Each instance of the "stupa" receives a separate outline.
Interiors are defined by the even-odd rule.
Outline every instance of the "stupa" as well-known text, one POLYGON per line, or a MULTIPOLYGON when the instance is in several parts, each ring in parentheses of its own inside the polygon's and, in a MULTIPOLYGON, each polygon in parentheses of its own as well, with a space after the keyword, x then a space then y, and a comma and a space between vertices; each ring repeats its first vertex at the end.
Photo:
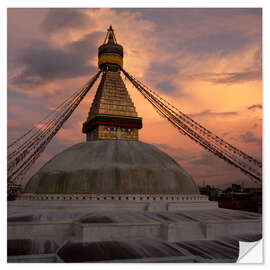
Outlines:
POLYGON ((218 208, 217 203, 208 200, 208 196, 200 195, 193 179, 175 160, 155 146, 139 141, 139 131, 142 127, 142 118, 138 116, 134 105, 120 74, 120 69, 123 65, 123 47, 117 43, 112 27, 110 25, 103 45, 98 48, 98 65, 103 74, 86 120, 81 131, 86 134, 86 141, 74 145, 53 157, 31 178, 16 201, 8 202, 8 262, 89 262, 94 261, 167 262, 234 261, 238 258, 238 240, 252 241, 261 238, 261 216, 257 214, 218 208))

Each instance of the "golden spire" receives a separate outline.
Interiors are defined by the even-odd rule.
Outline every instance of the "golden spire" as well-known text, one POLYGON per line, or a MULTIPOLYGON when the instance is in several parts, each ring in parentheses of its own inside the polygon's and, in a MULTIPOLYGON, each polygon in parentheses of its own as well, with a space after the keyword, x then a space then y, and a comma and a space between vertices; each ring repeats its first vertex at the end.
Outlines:
POLYGON ((110 139, 133 140, 138 140, 138 129, 142 128, 142 118, 138 117, 134 104, 130 97, 120 74, 120 68, 123 64, 123 50, 122 46, 116 43, 116 40, 112 26, 110 26, 105 39, 104 44, 99 47, 99 67, 104 71, 93 102, 92 104, 86 121, 83 125, 83 133, 87 133, 87 140, 110 139))

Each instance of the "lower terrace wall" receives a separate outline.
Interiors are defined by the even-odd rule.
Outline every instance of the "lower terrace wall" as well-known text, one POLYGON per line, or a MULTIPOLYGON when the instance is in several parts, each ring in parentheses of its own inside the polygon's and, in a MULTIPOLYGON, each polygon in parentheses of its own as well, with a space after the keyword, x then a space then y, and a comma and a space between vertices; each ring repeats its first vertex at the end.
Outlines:
POLYGON ((245 219, 247 220, 229 220, 220 222, 214 221, 210 221, 205 224, 206 230, 206 239, 216 239, 218 235, 219 236, 238 235, 258 234, 262 234, 262 225, 261 221, 257 220, 249 220, 245 219))
POLYGON ((76 223, 74 227, 75 237, 77 239, 87 241, 117 240, 122 239, 128 240, 142 238, 148 238, 161 239, 161 223, 147 223, 129 223, 101 224, 103 223, 95 224, 88 224, 76 223))
POLYGON ((57 254, 40 254, 36 255, 28 255, 12 256, 8 256, 7 261, 9 263, 53 263, 57 262, 56 255, 57 254))
POLYGON ((70 222, 56 222, 50 221, 52 222, 10 222, 9 221, 7 230, 8 238, 9 239, 22 239, 31 237, 35 237, 42 238, 42 237, 49 238, 57 238, 60 240, 72 236, 73 232, 73 224, 70 222))

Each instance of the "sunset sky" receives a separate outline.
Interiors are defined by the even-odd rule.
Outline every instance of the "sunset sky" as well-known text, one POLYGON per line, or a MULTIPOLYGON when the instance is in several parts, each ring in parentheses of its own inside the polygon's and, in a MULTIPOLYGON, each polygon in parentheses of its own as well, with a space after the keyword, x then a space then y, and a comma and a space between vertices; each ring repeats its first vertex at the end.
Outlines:
MULTIPOLYGON (((9 8, 8 16, 8 143, 23 134, 61 102, 82 86, 97 72, 97 47, 103 43, 108 27, 111 23, 115 31, 117 42, 124 46, 124 68, 183 112, 207 128, 233 145, 256 158, 262 161, 262 9, 251 8, 231 9, 227 8, 217 9, 180 8, 162 9, 31 9, 19 9, 9 8)), ((126 82, 127 87, 136 107, 139 116, 143 117, 143 128, 139 134, 140 140, 155 145, 178 161, 193 177, 198 185, 207 184, 224 187, 237 183, 249 186, 253 183, 237 169, 225 163, 212 155, 181 134, 164 119, 160 117, 140 94, 126 82)), ((55 155, 72 145, 85 140, 85 136, 81 131, 83 122, 85 121, 96 90, 97 83, 42 155, 28 177, 55 155)))

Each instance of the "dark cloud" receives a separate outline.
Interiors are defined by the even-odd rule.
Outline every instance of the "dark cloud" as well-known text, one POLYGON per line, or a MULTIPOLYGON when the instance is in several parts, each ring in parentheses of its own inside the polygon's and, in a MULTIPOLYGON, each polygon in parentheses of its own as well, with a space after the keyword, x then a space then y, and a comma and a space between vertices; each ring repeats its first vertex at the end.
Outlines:
POLYGON ((10 88, 7 92, 8 101, 10 99, 17 101, 15 100, 21 99, 23 100, 28 98, 30 97, 26 94, 22 92, 17 92, 16 90, 12 90, 10 88))
POLYGON ((228 163, 221 159, 206 151, 201 151, 199 156, 189 162, 192 164, 190 172, 192 176, 193 176, 201 183, 209 184, 218 187, 222 188, 230 186, 234 183, 245 183, 245 186, 250 186, 252 183, 248 177, 244 176, 240 170, 232 166, 228 163))
MULTIPOLYGON (((209 8, 210 9, 206 8, 205 7, 203 12, 205 16, 211 16, 211 14, 214 18, 214 16, 224 18, 228 17, 228 14, 232 15, 230 16, 249 15, 254 15, 260 17, 262 16, 262 8, 209 8)), ((201 8, 200 10, 202 10, 201 8)))
POLYGON ((9 142, 18 137, 22 135, 26 132, 31 128, 32 128, 34 123, 38 123, 49 111, 47 107, 48 103, 38 97, 34 96, 29 96, 27 93, 19 92, 13 89, 8 89, 7 94, 8 92, 8 102, 7 106, 8 120, 8 138, 9 142))
MULTIPOLYGON (((192 161, 190 162, 194 165, 201 166, 207 166, 212 167, 214 163, 215 164, 218 159, 217 157, 216 157, 212 154, 206 151, 202 151, 199 158, 195 159, 192 161)), ((224 163, 221 163, 218 165, 222 164, 224 163)))
MULTIPOLYGON (((236 141, 238 142, 251 143, 255 143, 259 146, 262 146, 262 139, 255 136, 253 132, 252 131, 248 131, 245 133, 241 134, 237 137, 232 137, 231 139, 236 141)), ((261 159, 260 157, 259 159, 261 159)))
POLYGON ((239 135, 238 141, 244 142, 247 143, 254 143, 254 142, 258 144, 259 146, 262 142, 261 138, 256 137, 253 133, 252 131, 247 131, 246 133, 239 135))
POLYGON ((188 54, 192 53, 198 57, 202 57, 206 54, 218 53, 224 55, 243 48, 261 39, 262 9, 228 8, 153 8, 147 9, 127 9, 131 12, 136 11, 142 19, 150 20, 156 27, 156 31, 163 37, 157 46, 161 49, 174 50, 176 53, 179 48, 184 49, 188 54), (239 20, 247 20, 246 27, 238 27, 239 20), (253 32, 249 30, 251 25, 257 24, 260 28, 253 32), (234 24, 234 27, 225 27, 234 24))
POLYGON ((28 120, 26 116, 32 118, 36 116, 31 113, 31 110, 36 111, 39 113, 41 112, 48 111, 48 107, 47 109, 48 104, 44 103, 44 100, 37 96, 29 95, 25 92, 18 91, 13 89, 8 89, 7 94, 8 92, 8 109, 9 113, 7 114, 14 114, 15 118, 22 117, 24 117, 22 115, 18 114, 18 110, 27 111, 27 113, 25 113, 24 120, 28 120))
POLYGON ((48 14, 43 21, 42 24, 44 31, 49 34, 54 32, 61 31, 65 29, 80 29, 86 25, 90 25, 94 26, 94 21, 86 15, 83 13, 81 9, 67 8, 51 8, 53 9, 49 9, 48 14))
POLYGON ((164 81, 157 84, 157 89, 161 91, 161 92, 168 93, 172 92, 176 89, 174 88, 176 87, 172 86, 171 81, 164 81))
POLYGON ((158 91, 165 93, 168 93, 173 96, 177 94, 177 97, 184 95, 184 94, 180 86, 175 87, 172 83, 174 79, 176 74, 179 72, 180 68, 175 66, 170 61, 167 63, 162 62, 162 63, 154 61, 155 62, 152 62, 149 68, 146 72, 144 77, 148 79, 147 80, 153 82, 151 83, 155 85, 155 90, 158 91))
POLYGON ((89 60, 96 55, 96 40, 99 38, 100 32, 95 32, 95 33, 88 35, 81 40, 73 43, 63 48, 57 48, 43 41, 33 41, 30 47, 25 48, 18 60, 19 63, 24 67, 23 71, 10 82, 23 86, 33 86, 45 83, 52 80, 62 78, 72 78, 94 73, 97 68, 89 64, 89 60))
POLYGON ((249 110, 258 109, 256 108, 261 109, 262 109, 262 105, 260 104, 255 104, 248 107, 249 110))
POLYGON ((230 176, 235 174, 240 176, 240 171, 233 167, 228 163, 211 153, 207 151, 201 151, 200 153, 197 157, 190 161, 191 164, 194 172, 194 176, 195 176, 199 178, 212 178, 217 179, 217 177, 223 177, 227 174, 229 178, 230 176))
POLYGON ((250 71, 248 72, 244 72, 224 73, 208 73, 188 74, 181 74, 181 79, 184 80, 199 80, 206 81, 210 82, 214 84, 230 84, 244 82, 256 80, 260 80, 261 78, 261 72, 259 71, 250 71))
POLYGON ((213 83, 218 84, 231 84, 235 83, 251 81, 256 80, 260 80, 261 78, 261 72, 259 71, 251 71, 249 72, 244 72, 226 73, 224 74, 224 78, 217 78, 212 80, 213 83))
POLYGON ((188 114, 188 116, 193 117, 209 117, 226 116, 233 116, 238 115, 238 112, 213 112, 209 110, 207 110, 197 113, 192 114, 188 114))
POLYGON ((163 151, 167 152, 170 156, 172 156, 175 160, 179 162, 193 160, 195 157, 195 153, 187 153, 184 149, 177 147, 173 147, 166 144, 153 144, 163 151))
POLYGON ((78 41, 72 43, 67 46, 68 50, 73 51, 80 52, 83 56, 87 58, 86 60, 88 60, 90 55, 90 57, 97 55, 97 50, 96 41, 99 40, 101 44, 101 39, 103 42, 104 35, 104 31, 97 31, 95 32, 84 36, 84 38, 78 41))
POLYGON ((203 36, 200 36, 190 40, 182 45, 183 48, 188 51, 197 54, 218 52, 225 55, 241 48, 246 44, 250 44, 251 38, 246 36, 244 33, 238 32, 229 32, 225 33, 220 31, 220 33, 212 34, 211 33, 203 36))
POLYGON ((213 20, 217 21, 232 20, 235 16, 248 15, 254 15, 261 19, 262 13, 262 8, 131 8, 128 9, 115 9, 116 11, 121 12, 127 11, 134 12, 138 12, 141 16, 141 18, 153 21, 155 24, 159 25, 159 28, 176 27, 174 26, 178 24, 186 28, 189 27, 188 31, 192 31, 192 28, 197 26, 197 23, 203 22, 207 20, 213 20))
POLYGON ((169 63, 164 63, 152 62, 150 68, 148 69, 152 71, 150 72, 154 72, 162 74, 169 75, 176 74, 179 70, 178 66, 177 68, 169 63))

